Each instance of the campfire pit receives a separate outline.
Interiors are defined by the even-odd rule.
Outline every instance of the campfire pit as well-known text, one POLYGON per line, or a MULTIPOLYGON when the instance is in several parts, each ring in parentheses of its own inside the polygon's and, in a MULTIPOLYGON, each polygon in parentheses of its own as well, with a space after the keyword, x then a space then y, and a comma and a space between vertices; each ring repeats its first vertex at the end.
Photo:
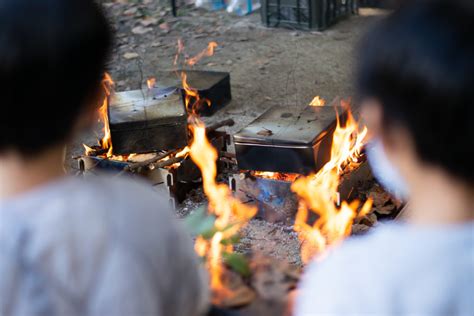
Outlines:
MULTIPOLYGON (((345 120, 345 112, 340 106, 310 106, 292 112, 288 107, 279 106, 271 108, 239 132, 234 135, 237 163, 241 173, 230 177, 230 186, 239 198, 256 203, 259 210, 258 216, 270 222, 292 222, 298 206, 298 198, 291 190, 291 185, 299 176, 317 172, 321 168, 330 160, 332 141, 338 119, 345 120), (343 114, 338 116, 338 112, 343 114)), ((333 105, 340 100, 335 99, 333 105)))
MULTIPOLYGON (((199 170, 192 160, 188 157, 189 147, 185 147, 177 150, 171 150, 141 154, 116 155, 109 157, 105 155, 96 155, 93 153, 80 157, 78 160, 79 169, 84 175, 88 175, 103 172, 127 173, 131 175, 143 177, 150 181, 154 188, 159 191, 166 192, 174 206, 183 201, 188 193, 201 185, 201 174, 199 170)), ((217 131, 218 128, 233 124, 233 120, 225 120, 207 128, 209 140, 221 153, 225 153, 230 142, 230 137, 226 132, 217 131)), ((218 168, 224 168, 227 164, 224 157, 223 161, 219 161, 218 168)))

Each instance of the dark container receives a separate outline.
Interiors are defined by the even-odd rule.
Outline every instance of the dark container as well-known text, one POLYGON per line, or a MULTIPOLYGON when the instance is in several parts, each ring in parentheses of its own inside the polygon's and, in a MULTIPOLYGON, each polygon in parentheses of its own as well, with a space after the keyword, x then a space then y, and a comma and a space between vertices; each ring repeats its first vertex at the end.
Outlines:
POLYGON ((359 6, 362 7, 382 8, 385 9, 395 9, 401 2, 401 0, 359 0, 359 6))
POLYGON ((290 173, 307 174, 318 171, 330 158, 333 133, 335 129, 337 116, 335 108, 330 106, 313 107, 309 106, 299 110, 281 106, 277 106, 270 109, 234 136, 238 167, 242 170, 251 170, 290 173))
MULTIPOLYGON (((195 112, 203 116, 209 116, 225 106, 232 100, 231 92, 230 79, 230 74, 226 72, 205 71, 197 70, 178 70, 174 71, 163 71, 156 73, 156 86, 160 88, 167 87, 175 87, 181 90, 183 97, 183 101, 185 95, 182 82, 182 73, 185 72, 187 79, 187 84, 192 88, 198 91, 201 101, 202 102, 196 103, 195 112), (205 101, 208 100, 209 104, 205 101)), ((190 104, 194 104, 195 100, 192 98, 190 104)))
POLYGON ((182 101, 182 96, 179 90, 175 88, 169 88, 165 89, 155 89, 152 91, 144 91, 138 90, 122 92, 118 92, 111 97, 109 109, 109 124, 111 133, 113 149, 114 154, 144 153, 161 150, 184 148, 188 143, 187 114, 182 101))
POLYGON ((312 30, 323 30, 335 23, 340 19, 358 13, 358 0, 262 0, 261 13, 262 23, 269 27, 285 27, 290 28, 312 30))

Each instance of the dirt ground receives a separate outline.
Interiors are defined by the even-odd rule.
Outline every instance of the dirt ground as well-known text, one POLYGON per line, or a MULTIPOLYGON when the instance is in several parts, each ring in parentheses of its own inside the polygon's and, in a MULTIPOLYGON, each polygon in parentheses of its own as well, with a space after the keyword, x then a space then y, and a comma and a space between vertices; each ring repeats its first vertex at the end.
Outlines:
MULTIPOLYGON (((204 58, 194 69, 225 71, 230 72, 233 98, 231 103, 212 117, 203 119, 208 123, 230 117, 236 121, 236 126, 227 129, 230 133, 234 133, 256 118, 271 106, 280 105, 297 108, 307 105, 316 94, 329 101, 338 96, 348 97, 353 94, 353 73, 355 44, 365 29, 383 12, 371 9, 361 9, 360 15, 343 20, 324 32, 308 32, 284 29, 272 29, 263 27, 258 12, 245 17, 232 16, 224 11, 210 12, 188 6, 181 8, 177 18, 172 17, 169 8, 149 0, 135 1, 103 2, 104 6, 117 31, 116 46, 108 69, 116 84, 116 90, 120 91, 141 88, 148 77, 153 77, 155 72, 172 68, 179 37, 184 41, 186 53, 192 56, 205 48, 210 41, 217 41, 218 47, 213 57, 204 58)), ((254 219, 245 229, 241 247, 254 247, 275 257, 288 260, 295 264, 300 264, 298 239, 291 228, 254 219)), ((68 157, 80 155, 83 151, 81 143, 94 144, 96 136, 92 133, 78 137, 70 147, 68 157)), ((204 200, 187 199, 179 208, 180 215, 186 214, 205 202, 204 200)), ((68 158, 69 167, 75 169, 75 162, 68 158)))

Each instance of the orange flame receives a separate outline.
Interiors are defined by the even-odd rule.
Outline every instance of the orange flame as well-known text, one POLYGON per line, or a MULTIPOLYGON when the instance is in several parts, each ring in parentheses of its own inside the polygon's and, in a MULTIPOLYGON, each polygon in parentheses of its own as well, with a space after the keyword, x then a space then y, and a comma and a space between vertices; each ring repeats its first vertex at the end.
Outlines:
POLYGON ((104 136, 99 142, 99 143, 103 149, 107 149, 107 157, 111 157, 113 154, 112 142, 111 138, 111 134, 110 130, 108 113, 109 101, 110 96, 113 92, 114 83, 112 79, 109 74, 105 73, 103 79, 102 84, 105 94, 105 96, 102 105, 98 110, 99 116, 99 121, 104 124, 103 131, 104 136))
POLYGON ((312 101, 311 101, 309 105, 312 106, 323 106, 325 105, 325 101, 324 99, 319 97, 320 96, 315 96, 312 101))
POLYGON ((211 102, 207 99, 201 99, 197 90, 191 87, 190 86, 187 81, 187 75, 185 72, 181 72, 181 76, 183 88, 185 92, 185 107, 188 113, 195 115, 197 110, 200 108, 202 103, 206 103, 209 107, 211 106, 211 102))
POLYGON ((182 53, 184 50, 184 46, 183 42, 181 38, 179 38, 177 42, 177 52, 174 59, 173 65, 177 66, 176 65, 178 64, 179 58, 182 53))
POLYGON ((234 198, 231 191, 227 185, 216 182, 217 169, 216 164, 218 156, 216 149, 212 146, 207 138, 205 125, 196 117, 192 117, 193 122, 190 126, 193 136, 193 140, 190 149, 190 154, 191 158, 201 170, 202 174, 204 192, 208 198, 209 202, 209 212, 213 213, 216 217, 215 225, 219 232, 214 235, 210 242, 201 238, 197 240, 195 247, 198 254, 208 254, 208 259, 207 264, 211 277, 211 288, 214 294, 218 296, 217 301, 221 298, 229 293, 222 284, 221 280, 223 271, 222 268, 222 251, 232 252, 232 245, 223 245, 221 241, 234 235, 256 214, 257 208, 242 204, 238 199, 234 198))
POLYGON ((359 212, 360 201, 346 202, 339 203, 338 187, 340 182, 340 174, 345 163, 358 158, 365 138, 367 134, 367 128, 363 127, 360 131, 358 122, 354 118, 349 109, 346 122, 343 127, 338 119, 334 134, 330 161, 318 172, 314 175, 299 178, 292 184, 292 190, 299 196, 300 200, 294 228, 298 235, 301 242, 301 259, 306 263, 315 256, 319 259, 323 258, 325 253, 329 246, 336 245, 350 234, 353 220, 357 217, 369 212, 372 204, 371 200, 366 201, 359 212), (311 211, 318 217, 313 224, 309 224, 311 211))
POLYGON ((298 174, 286 173, 273 172, 259 171, 255 171, 251 173, 255 176, 268 179, 278 180, 282 181, 293 182, 297 179, 299 175, 298 174))
POLYGON ((154 78, 149 78, 147 81, 147 86, 149 90, 153 89, 156 83, 156 79, 154 78))
POLYGON ((205 49, 195 56, 186 60, 186 64, 191 65, 189 66, 194 66, 198 61, 204 57, 209 57, 213 55, 214 53, 215 48, 217 48, 218 44, 215 42, 209 42, 207 48, 205 49))

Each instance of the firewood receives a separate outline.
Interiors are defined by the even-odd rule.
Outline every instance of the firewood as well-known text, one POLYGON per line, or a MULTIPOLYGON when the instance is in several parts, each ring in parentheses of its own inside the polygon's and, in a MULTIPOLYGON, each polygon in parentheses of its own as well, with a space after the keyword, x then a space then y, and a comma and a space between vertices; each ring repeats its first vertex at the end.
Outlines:
POLYGON ((169 156, 177 151, 176 149, 172 149, 174 150, 170 150, 158 155, 155 157, 144 161, 131 164, 125 168, 125 171, 136 171, 141 168, 149 166, 149 165, 159 161, 169 156))
POLYGON ((154 168, 162 168, 170 166, 176 163, 179 163, 183 161, 185 157, 174 157, 165 161, 159 162, 152 164, 154 168))

